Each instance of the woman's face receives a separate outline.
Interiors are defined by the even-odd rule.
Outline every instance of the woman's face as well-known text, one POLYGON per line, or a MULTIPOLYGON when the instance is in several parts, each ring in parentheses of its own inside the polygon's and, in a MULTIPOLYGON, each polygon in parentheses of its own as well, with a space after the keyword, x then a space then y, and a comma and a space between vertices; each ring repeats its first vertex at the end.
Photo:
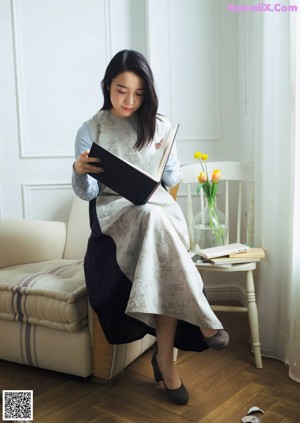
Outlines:
POLYGON ((126 71, 114 77, 111 83, 110 88, 110 98, 112 105, 111 112, 118 117, 125 118, 129 117, 139 109, 142 104, 144 96, 144 84, 143 79, 138 76, 132 72, 126 71))

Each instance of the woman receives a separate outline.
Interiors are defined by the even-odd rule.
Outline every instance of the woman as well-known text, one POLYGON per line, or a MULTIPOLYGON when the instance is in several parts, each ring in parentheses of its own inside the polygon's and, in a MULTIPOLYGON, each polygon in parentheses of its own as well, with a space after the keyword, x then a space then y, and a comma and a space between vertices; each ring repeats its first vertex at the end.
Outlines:
MULTIPOLYGON (((155 381, 163 381, 168 399, 177 404, 187 404, 189 395, 180 379, 172 359, 174 346, 186 350, 201 351, 209 347, 219 349, 227 346, 229 338, 221 323, 211 309, 203 292, 203 282, 188 253, 189 243, 185 220, 179 206, 161 185, 145 206, 136 206, 101 184, 87 174, 106 171, 95 164, 98 159, 88 157, 88 152, 93 141, 116 154, 146 170, 153 156, 170 129, 170 122, 164 117, 157 114, 158 102, 151 68, 143 55, 133 50, 122 50, 113 57, 106 70, 102 84, 104 103, 102 109, 91 119, 83 124, 77 134, 75 146, 76 154, 72 181, 75 193, 81 198, 90 201, 91 234, 85 259, 85 271, 88 294, 91 305, 98 315, 103 330, 110 343, 124 343, 136 340, 148 333, 156 335, 158 348, 152 359, 155 381)), ((174 146, 163 176, 163 185, 174 186, 180 181, 180 166, 174 146)))

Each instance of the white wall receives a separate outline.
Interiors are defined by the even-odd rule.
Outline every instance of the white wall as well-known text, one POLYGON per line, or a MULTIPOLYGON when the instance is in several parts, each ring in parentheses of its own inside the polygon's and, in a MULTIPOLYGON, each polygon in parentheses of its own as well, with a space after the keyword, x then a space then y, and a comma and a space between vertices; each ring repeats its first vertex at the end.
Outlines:
POLYGON ((240 159, 238 112, 239 93, 238 86, 238 53, 237 16, 227 11, 227 1, 221 0, 103 0, 0 0, 1 109, 0 120, 0 216, 66 220, 73 192, 70 183, 74 140, 76 132, 81 123, 95 113, 102 104, 100 84, 106 65, 113 54, 124 48, 133 48, 139 50, 149 58, 154 72, 160 99, 160 111, 168 116, 174 123, 179 121, 178 147, 181 163, 193 162, 193 153, 198 150, 208 153, 212 160, 240 159))

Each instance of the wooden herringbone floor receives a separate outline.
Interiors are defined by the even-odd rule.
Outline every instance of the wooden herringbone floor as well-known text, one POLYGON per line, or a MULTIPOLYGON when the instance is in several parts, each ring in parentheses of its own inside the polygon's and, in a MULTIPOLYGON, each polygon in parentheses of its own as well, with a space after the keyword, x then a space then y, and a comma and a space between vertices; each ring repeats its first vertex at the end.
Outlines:
POLYGON ((148 351, 125 370, 123 377, 114 387, 106 387, 94 384, 87 380, 75 379, 69 376, 7 362, 0 361, 0 389, 34 389, 34 423, 191 423, 195 422, 208 423, 238 423, 251 406, 256 405, 265 411, 264 415, 258 415, 263 423, 300 423, 300 385, 292 381, 288 376, 288 368, 282 363, 276 360, 263 358, 264 369, 259 370, 254 367, 253 355, 249 352, 247 315, 242 314, 220 313, 220 318, 228 329, 231 339, 230 347, 220 352, 209 350, 202 353, 179 352, 177 364, 181 377, 190 393, 190 400, 187 406, 174 406, 165 399, 163 387, 153 382, 150 360, 153 349, 148 351))

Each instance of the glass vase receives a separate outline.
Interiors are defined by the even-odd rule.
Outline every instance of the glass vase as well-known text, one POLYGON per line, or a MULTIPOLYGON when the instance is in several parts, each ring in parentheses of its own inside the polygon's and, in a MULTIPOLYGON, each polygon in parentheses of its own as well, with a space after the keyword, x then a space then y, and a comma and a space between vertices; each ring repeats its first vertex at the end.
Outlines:
POLYGON ((224 213, 223 213, 217 209, 214 199, 208 199, 206 203, 206 207, 197 214, 194 218, 193 223, 193 227, 195 248, 197 249, 209 248, 217 246, 224 245, 227 241, 227 235, 229 227, 228 220, 224 213))

